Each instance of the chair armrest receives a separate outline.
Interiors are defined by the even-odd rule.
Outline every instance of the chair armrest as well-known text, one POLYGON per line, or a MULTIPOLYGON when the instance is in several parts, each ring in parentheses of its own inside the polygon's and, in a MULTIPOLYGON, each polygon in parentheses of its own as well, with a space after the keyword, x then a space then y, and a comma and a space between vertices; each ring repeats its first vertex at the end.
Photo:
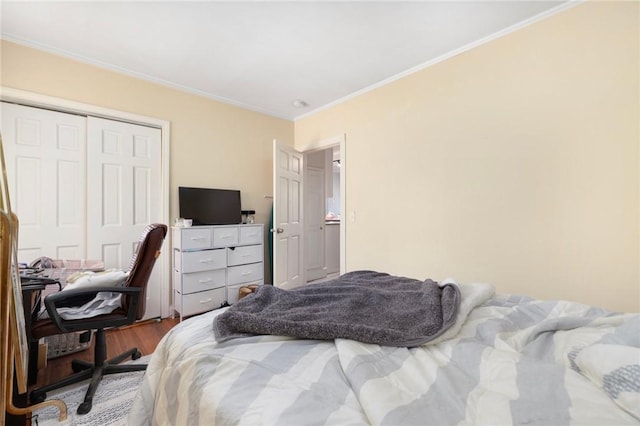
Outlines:
MULTIPOLYGON (((62 307, 79 306, 96 297, 97 293, 104 292, 120 293, 129 297, 126 321, 124 318, 122 324, 135 322, 140 294, 143 288, 137 287, 94 287, 85 289, 79 288, 80 289, 67 290, 51 294, 44 298, 44 303, 50 318, 61 331, 66 333, 81 330, 103 328, 100 316, 83 319, 65 320, 58 314, 57 309, 62 307)), ((117 326, 120 324, 110 325, 111 326, 117 326)))
MULTIPOLYGON (((52 278, 33 275, 20 275, 20 278, 23 295, 23 300, 29 300, 28 306, 30 307, 30 312, 28 312, 32 321, 36 321, 43 304, 42 303, 42 291, 46 290, 48 286, 57 285, 58 287, 57 291, 62 291, 62 285, 60 281, 52 278)), ((26 310, 24 315, 27 315, 26 310)))

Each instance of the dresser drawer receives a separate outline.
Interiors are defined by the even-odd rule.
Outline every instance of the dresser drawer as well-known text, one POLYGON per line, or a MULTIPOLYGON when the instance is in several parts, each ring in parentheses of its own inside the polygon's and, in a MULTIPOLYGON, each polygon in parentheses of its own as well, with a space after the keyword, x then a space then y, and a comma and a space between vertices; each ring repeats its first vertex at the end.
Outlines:
POLYGON ((183 294, 189 294, 213 289, 226 286, 226 273, 225 269, 217 269, 215 270, 211 270, 199 272, 181 274, 181 284, 178 290, 183 294))
POLYGON ((227 284, 230 285, 245 283, 251 281, 263 280, 263 262, 248 264, 247 265, 233 266, 228 268, 227 284))
POLYGON ((240 246, 233 248, 227 248, 227 262, 228 266, 241 265, 251 263, 262 262, 263 258, 263 249, 262 245, 255 245, 251 246, 240 246))
POLYGON ((204 228, 192 227, 194 228, 182 229, 175 229, 172 237, 176 240, 174 243, 174 247, 183 251, 213 248, 212 239, 212 229, 208 228, 204 228))
POLYGON ((213 247, 226 247, 233 246, 237 245, 239 240, 238 233, 238 227, 234 226, 229 227, 217 228, 213 228, 213 247))
POLYGON ((263 243, 263 225, 256 225, 254 226, 246 226, 240 227, 240 231, 239 242, 240 245, 259 244, 263 243))
POLYGON ((215 249, 213 250, 206 250, 190 252, 175 252, 175 265, 177 270, 182 273, 186 273, 225 268, 226 266, 226 249, 215 249))
POLYGON ((221 288, 185 295, 180 295, 177 291, 175 295, 175 309, 183 316, 187 316, 219 308, 226 301, 226 288, 222 287, 221 288))

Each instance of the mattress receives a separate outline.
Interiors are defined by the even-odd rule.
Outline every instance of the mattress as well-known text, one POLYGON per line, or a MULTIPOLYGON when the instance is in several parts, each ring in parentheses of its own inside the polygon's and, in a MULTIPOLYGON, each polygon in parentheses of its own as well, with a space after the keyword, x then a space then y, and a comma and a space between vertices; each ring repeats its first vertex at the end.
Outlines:
POLYGON ((428 344, 412 348, 379 346, 346 339, 316 340, 266 335, 253 336, 217 342, 213 332, 213 319, 227 308, 220 309, 183 321, 163 338, 150 361, 144 380, 129 416, 129 425, 345 425, 564 424, 637 424, 640 420, 640 315, 612 312, 570 301, 546 301, 520 296, 494 294, 487 287, 467 285, 461 287, 462 299, 458 321, 448 332, 428 344))

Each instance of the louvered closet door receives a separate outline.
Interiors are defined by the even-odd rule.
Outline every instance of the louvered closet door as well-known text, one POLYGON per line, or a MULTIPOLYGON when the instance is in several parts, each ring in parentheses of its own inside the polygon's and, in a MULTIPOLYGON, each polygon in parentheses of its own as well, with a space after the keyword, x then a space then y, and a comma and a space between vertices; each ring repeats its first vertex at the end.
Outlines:
POLYGON ((2 133, 12 206, 20 221, 18 258, 20 262, 29 262, 41 256, 64 259, 85 258, 85 204, 85 175, 86 117, 6 103, 2 102, 2 133))
MULTIPOLYGON (((89 257, 103 259, 107 268, 127 268, 134 252, 138 239, 146 226, 150 223, 161 221, 161 130, 153 128, 92 117, 87 118, 87 135, 88 139, 87 154, 88 203, 87 252, 89 257)), ((161 279, 159 267, 155 267, 149 283, 145 318, 161 316, 161 279)), ((164 252, 169 249, 165 245, 164 252)))

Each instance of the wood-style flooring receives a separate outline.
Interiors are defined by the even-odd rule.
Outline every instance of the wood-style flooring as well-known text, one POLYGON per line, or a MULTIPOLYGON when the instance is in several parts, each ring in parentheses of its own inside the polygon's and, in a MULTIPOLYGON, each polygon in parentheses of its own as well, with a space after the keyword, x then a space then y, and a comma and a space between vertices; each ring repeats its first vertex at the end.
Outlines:
MULTIPOLYGON (((177 317, 158 320, 151 320, 138 323, 134 325, 106 331, 107 359, 108 359, 136 346, 143 356, 152 353, 163 336, 180 321, 177 317)), ((46 367, 39 370, 36 384, 29 389, 52 383, 72 374, 71 362, 74 358, 93 362, 95 339, 92 339, 91 345, 88 349, 58 358, 48 359, 46 367)))

